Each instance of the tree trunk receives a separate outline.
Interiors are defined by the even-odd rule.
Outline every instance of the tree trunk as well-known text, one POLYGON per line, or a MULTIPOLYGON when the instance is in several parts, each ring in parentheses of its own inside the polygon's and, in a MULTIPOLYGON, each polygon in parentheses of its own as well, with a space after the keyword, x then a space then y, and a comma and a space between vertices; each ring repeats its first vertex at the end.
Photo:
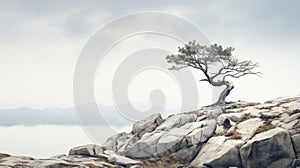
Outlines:
POLYGON ((234 88, 233 83, 227 82, 226 83, 226 87, 221 93, 218 100, 215 104, 216 105, 223 105, 225 104, 225 100, 226 98, 230 93, 233 88, 234 88))

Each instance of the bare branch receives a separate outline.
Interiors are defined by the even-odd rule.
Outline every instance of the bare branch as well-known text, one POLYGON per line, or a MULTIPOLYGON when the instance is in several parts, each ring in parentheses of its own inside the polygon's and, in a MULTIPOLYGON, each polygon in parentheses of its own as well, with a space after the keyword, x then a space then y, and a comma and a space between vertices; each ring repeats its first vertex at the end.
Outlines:
POLYGON ((207 81, 208 83, 208 79, 202 79, 200 80, 198 81, 207 81))
POLYGON ((203 46, 195 41, 192 41, 182 47, 179 47, 178 50, 179 54, 170 55, 166 57, 166 58, 169 63, 175 63, 176 66, 174 66, 170 69, 177 70, 188 67, 190 67, 201 70, 205 78, 199 81, 206 81, 213 85, 213 86, 217 86, 226 85, 226 78, 229 77, 235 78, 239 78, 243 76, 252 74, 257 75, 262 74, 259 72, 255 72, 252 70, 259 66, 251 61, 250 60, 240 61, 231 54, 235 50, 232 47, 224 48, 220 45, 215 44, 208 46, 203 46), (211 66, 214 66, 218 64, 222 66, 214 74, 209 72, 211 66))

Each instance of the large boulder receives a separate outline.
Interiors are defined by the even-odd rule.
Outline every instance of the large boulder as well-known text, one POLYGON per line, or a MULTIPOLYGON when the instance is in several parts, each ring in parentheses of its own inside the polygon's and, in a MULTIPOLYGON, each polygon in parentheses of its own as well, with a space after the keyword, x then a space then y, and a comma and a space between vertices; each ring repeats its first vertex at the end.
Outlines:
POLYGON ((254 136, 257 129, 264 124, 264 121, 259 118, 253 118, 246 120, 242 122, 237 125, 237 132, 238 132, 242 135, 242 139, 244 140, 248 140, 252 138, 254 136))
POLYGON ((140 137, 141 137, 146 133, 152 132, 153 131, 164 121, 161 116, 160 114, 153 114, 145 119, 137 122, 133 125, 132 132, 135 136, 140 137))
POLYGON ((291 136, 291 137, 293 144, 294 149, 297 157, 300 158, 300 134, 298 134, 291 136))
POLYGON ((209 140, 202 148, 199 153, 193 161, 192 160, 191 166, 196 167, 211 167, 215 168, 234 167, 241 167, 241 161, 239 155, 239 148, 244 144, 244 140, 230 140, 223 136, 216 136, 218 137, 213 137, 209 139, 209 140))
POLYGON ((181 163, 189 163, 195 158, 202 146, 203 145, 195 145, 193 146, 184 148, 179 150, 180 151, 174 152, 174 153, 170 155, 170 158, 177 161, 181 163))
POLYGON ((174 128, 170 130, 165 134, 166 135, 161 136, 157 143, 156 148, 156 155, 163 156, 167 155, 176 151, 177 150, 180 143, 184 136, 188 134, 191 131, 186 129, 180 128, 174 128))
POLYGON ((295 159, 292 163, 291 168, 299 168, 300 166, 300 159, 295 159))
POLYGON ((162 124, 161 123, 159 127, 157 127, 157 130, 164 130, 162 131, 173 129, 171 128, 179 127, 187 123, 196 121, 197 117, 197 115, 195 114, 177 114, 179 115, 175 115, 168 117, 162 124))
MULTIPOLYGON (((141 139, 134 144, 130 146, 124 151, 124 155, 127 156, 137 158, 149 158, 155 156, 169 156, 174 153, 182 149, 187 148, 192 146, 196 146, 207 141, 213 135, 217 125, 215 120, 204 120, 206 121, 194 122, 189 122, 177 128, 178 124, 174 125, 174 127, 168 130, 164 130, 167 128, 167 124, 159 129, 158 128, 153 132, 144 134, 141 139)), ((195 155, 193 151, 190 155, 195 155)))
POLYGON ((221 114, 218 118, 218 120, 219 124, 223 124, 225 119, 228 119, 234 122, 239 122, 243 120, 245 118, 246 114, 247 113, 223 113, 225 114, 221 114))
POLYGON ((291 165, 292 161, 295 159, 295 155, 292 144, 291 139, 288 132, 281 128, 276 128, 260 133, 256 135, 249 141, 240 149, 240 153, 242 160, 243 167, 248 168, 260 167, 269 168, 285 168, 291 165))
POLYGON ((300 109, 300 100, 298 97, 298 100, 296 100, 289 102, 286 103, 281 105, 281 107, 287 108, 287 110, 291 112, 297 109, 300 109))
POLYGON ((131 146, 128 146, 124 152, 124 155, 129 157, 142 158, 149 158, 149 157, 154 155, 157 151, 157 150, 156 146, 158 141, 160 138, 161 137, 167 133, 166 131, 162 131, 153 133, 149 136, 145 136, 143 137, 137 142, 131 146))
POLYGON ((111 150, 115 152, 118 152, 123 153, 126 148, 130 145, 134 144, 138 139, 139 141, 139 137, 136 136, 132 134, 127 134, 126 132, 122 132, 112 136, 105 141, 101 146, 106 150, 111 150))
POLYGON ((108 162, 113 163, 111 164, 118 165, 128 167, 136 165, 142 165, 142 162, 140 161, 134 160, 120 155, 114 154, 110 154, 109 159, 108 157, 108 162))
POLYGON ((300 132, 300 120, 298 119, 294 119, 296 120, 293 120, 288 123, 283 123, 279 126, 281 127, 287 130, 288 130, 291 135, 299 134, 300 132))
POLYGON ((90 145, 86 145, 73 148, 69 151, 69 155, 77 155, 92 156, 96 156, 100 154, 103 154, 103 150, 102 147, 92 144, 88 144, 90 145))
POLYGON ((284 121, 283 119, 283 122, 288 123, 292 121, 299 120, 300 118, 300 113, 296 113, 294 114, 293 114, 285 119, 284 121))
POLYGON ((127 156, 137 158, 149 158, 158 155, 165 155, 165 152, 170 151, 174 151, 175 148, 176 150, 176 145, 178 144, 186 133, 187 135, 189 131, 185 129, 179 128, 174 128, 168 131, 158 131, 152 134, 151 135, 151 136, 147 135, 131 146, 130 146, 125 150, 124 155, 127 156))
POLYGON ((0 159, 8 157, 10 157, 10 155, 8 154, 0 153, 0 159))
MULTIPOLYGON (((199 145, 199 144, 207 141, 214 133, 216 129, 217 125, 217 124, 216 120, 212 120, 214 119, 210 120, 206 120, 199 122, 195 122, 195 126, 197 124, 201 126, 197 127, 192 128, 194 129, 188 128, 187 129, 192 131, 184 137, 186 144, 183 146, 186 146, 199 145)), ((185 128, 185 126, 182 127, 185 128)))

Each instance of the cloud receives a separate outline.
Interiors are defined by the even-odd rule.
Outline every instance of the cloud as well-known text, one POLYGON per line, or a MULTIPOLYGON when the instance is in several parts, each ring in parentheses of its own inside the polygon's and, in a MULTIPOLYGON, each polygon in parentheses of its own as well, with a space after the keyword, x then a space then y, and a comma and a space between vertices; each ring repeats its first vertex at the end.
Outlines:
MULTIPOLYGON (((275 96, 282 96, 279 94, 290 94, 299 92, 298 86, 300 82, 296 77, 300 69, 294 62, 299 62, 298 55, 300 51, 299 47, 299 22, 297 17, 300 6, 298 1, 291 1, 287 2, 279 1, 214 1, 149 1, 145 2, 135 1, 101 1, 95 0, 87 1, 75 0, 57 1, 43 1, 29 0, 25 2, 20 0, 1 2, 0 11, 0 69, 1 83, 0 94, 1 108, 25 106, 40 108, 51 106, 60 106, 64 107, 73 105, 72 81, 75 64, 81 50, 89 38, 103 25, 118 17, 132 13, 144 11, 160 11, 178 15, 189 20, 202 30, 211 41, 237 48, 235 53, 239 58, 257 60, 262 65, 262 70, 266 72, 260 84, 262 88, 258 91, 256 96, 251 96, 247 83, 253 83, 252 78, 241 79, 241 90, 237 90, 241 94, 232 93, 228 99, 248 99, 252 97, 259 97, 264 100, 267 96, 261 91, 269 90, 268 94, 275 96), (294 81, 290 88, 283 82, 274 83, 274 89, 283 91, 277 94, 267 85, 279 79, 270 72, 275 72, 287 81, 294 81), (282 71, 277 72, 280 66, 282 71)), ((107 31, 107 39, 113 38, 115 33, 107 31)), ((129 25, 121 29, 130 29, 133 25, 129 25)), ((163 45, 158 40, 156 45, 163 45)))

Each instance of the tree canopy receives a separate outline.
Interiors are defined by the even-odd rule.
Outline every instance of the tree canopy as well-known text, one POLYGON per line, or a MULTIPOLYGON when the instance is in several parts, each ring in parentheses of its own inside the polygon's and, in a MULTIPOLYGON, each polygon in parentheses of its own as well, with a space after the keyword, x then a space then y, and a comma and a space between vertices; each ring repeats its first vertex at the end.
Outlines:
MULTIPOLYGON (((228 77, 235 78, 239 78, 246 75, 258 75, 262 73, 254 71, 255 68, 258 67, 258 63, 254 63, 250 60, 241 61, 234 56, 233 55, 234 48, 232 47, 223 48, 221 45, 215 44, 209 46, 201 45, 195 41, 191 41, 182 47, 178 47, 178 54, 174 54, 166 56, 167 62, 176 64, 169 69, 174 70, 179 70, 183 68, 189 67, 201 70, 205 77, 199 81, 205 81, 209 82, 212 86, 221 86, 226 85, 228 88, 229 84, 227 80, 228 77), (213 68, 217 68, 215 72, 211 72, 213 68)), ((233 88, 233 84, 231 88, 225 97, 226 97, 233 88)))

